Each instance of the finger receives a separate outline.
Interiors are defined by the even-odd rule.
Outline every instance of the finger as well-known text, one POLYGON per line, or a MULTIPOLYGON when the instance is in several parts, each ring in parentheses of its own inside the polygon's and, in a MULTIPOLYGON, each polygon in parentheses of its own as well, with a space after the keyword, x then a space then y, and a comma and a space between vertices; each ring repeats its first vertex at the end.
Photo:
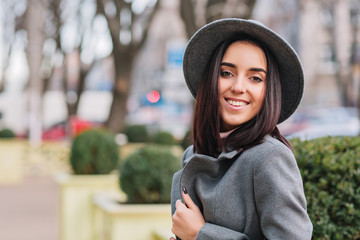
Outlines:
POLYGON ((197 205, 194 203, 190 196, 187 192, 186 188, 183 188, 182 195, 183 198, 185 203, 187 206, 189 208, 194 210, 195 208, 198 209, 197 205))
POLYGON ((183 209, 181 208, 187 207, 180 201, 182 200, 177 200, 175 204, 176 210, 183 209))

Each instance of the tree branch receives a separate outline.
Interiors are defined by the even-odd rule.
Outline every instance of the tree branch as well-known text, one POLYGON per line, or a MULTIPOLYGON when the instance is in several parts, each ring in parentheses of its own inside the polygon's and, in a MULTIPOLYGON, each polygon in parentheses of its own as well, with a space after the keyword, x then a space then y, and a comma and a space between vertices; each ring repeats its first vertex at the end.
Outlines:
POLYGON ((144 44, 148 36, 149 31, 150 27, 151 24, 155 15, 155 14, 159 8, 160 4, 160 0, 157 0, 157 1, 150 14, 147 21, 146 22, 142 36, 142 37, 140 40, 135 46, 133 50, 134 50, 134 54, 138 54, 137 53, 141 48, 144 44))
POLYGON ((181 0, 180 3, 180 15, 184 22, 186 31, 188 38, 190 38, 197 30, 195 15, 195 10, 194 12, 195 7, 192 0, 181 0))

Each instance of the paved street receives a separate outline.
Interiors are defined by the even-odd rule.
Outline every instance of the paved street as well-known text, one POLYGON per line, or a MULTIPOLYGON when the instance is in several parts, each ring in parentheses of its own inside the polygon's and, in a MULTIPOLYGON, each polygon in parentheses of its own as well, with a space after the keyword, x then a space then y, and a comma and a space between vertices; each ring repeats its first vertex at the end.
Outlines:
POLYGON ((26 177, 22 183, 16 185, 4 186, 0 186, 0 240, 58 240, 58 235, 59 223, 58 219, 59 203, 58 187, 52 177, 44 176, 33 176, 31 177, 26 177))

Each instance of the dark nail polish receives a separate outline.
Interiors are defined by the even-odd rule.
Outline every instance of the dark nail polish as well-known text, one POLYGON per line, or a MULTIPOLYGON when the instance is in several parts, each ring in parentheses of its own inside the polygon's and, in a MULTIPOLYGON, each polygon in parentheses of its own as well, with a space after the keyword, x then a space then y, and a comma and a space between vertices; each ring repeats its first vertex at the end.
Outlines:
POLYGON ((186 194, 188 193, 186 188, 184 186, 182 189, 185 195, 186 194))

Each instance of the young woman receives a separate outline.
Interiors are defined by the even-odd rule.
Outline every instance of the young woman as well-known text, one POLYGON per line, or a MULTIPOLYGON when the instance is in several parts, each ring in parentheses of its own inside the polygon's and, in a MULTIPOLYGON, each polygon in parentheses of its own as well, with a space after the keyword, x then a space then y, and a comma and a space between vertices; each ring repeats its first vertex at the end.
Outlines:
POLYGON ((173 222, 172 231, 180 239, 186 240, 193 239, 254 239, 311 239, 312 225, 306 210, 306 203, 301 176, 289 142, 279 132, 277 124, 285 120, 295 111, 302 97, 304 82, 301 64, 294 50, 278 35, 264 26, 252 20, 234 19, 222 19, 204 26, 191 38, 186 48, 183 65, 185 80, 196 101, 194 112, 193 135, 194 144, 183 153, 183 169, 174 174, 172 189, 172 206, 173 222))

